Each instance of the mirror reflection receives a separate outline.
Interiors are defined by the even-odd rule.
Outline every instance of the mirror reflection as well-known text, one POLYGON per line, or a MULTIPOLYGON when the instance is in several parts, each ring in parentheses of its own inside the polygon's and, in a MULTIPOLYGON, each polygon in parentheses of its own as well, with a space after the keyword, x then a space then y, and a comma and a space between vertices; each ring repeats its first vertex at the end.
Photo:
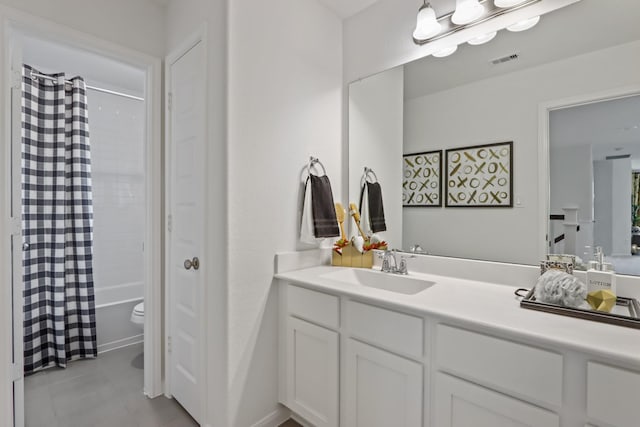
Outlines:
POLYGON ((584 267, 587 261, 593 259, 595 247, 601 247, 607 262, 611 263, 618 274, 640 275, 640 233, 638 213, 638 202, 640 194, 640 96, 631 96, 551 111, 549 132, 550 178, 550 231, 549 252, 573 254, 578 257, 577 267, 584 267), (575 217, 577 221, 568 220, 575 217))
MULTIPOLYGON (((455 54, 446 58, 427 57, 352 83, 349 88, 349 192, 351 200, 357 200, 364 166, 374 169, 382 188, 387 216, 387 233, 384 237, 393 247, 408 250, 418 245, 430 254, 475 259, 536 265, 549 249, 547 234, 562 234, 558 226, 549 224, 549 215, 556 212, 548 206, 553 195, 554 179, 549 173, 547 162, 549 151, 541 152, 540 138, 547 129, 541 129, 541 106, 558 101, 600 94, 628 86, 630 95, 640 84, 640 29, 634 17, 640 16, 640 2, 617 2, 615 8, 604 9, 595 2, 583 1, 545 16, 535 28, 523 33, 500 32, 490 43, 480 46, 460 46, 455 54), (444 150, 513 141, 513 174, 512 207, 431 207, 402 207, 403 155, 444 150), (593 32, 603 22, 616 22, 605 32, 593 32)), ((580 257, 602 240, 587 238, 589 226, 585 225, 575 245, 580 257)), ((584 175, 583 170, 576 170, 566 182, 564 189, 584 175)), ((631 258, 632 227, 627 227, 623 233, 630 241, 627 258, 631 258)), ((594 215, 584 217, 581 221, 594 221, 594 215)), ((636 274, 618 267, 618 272, 629 274, 636 274)), ((557 253, 563 246, 555 246, 551 250, 557 253)), ((568 132, 579 126, 568 126, 568 132)), ((442 197, 447 197, 444 184, 442 197)))

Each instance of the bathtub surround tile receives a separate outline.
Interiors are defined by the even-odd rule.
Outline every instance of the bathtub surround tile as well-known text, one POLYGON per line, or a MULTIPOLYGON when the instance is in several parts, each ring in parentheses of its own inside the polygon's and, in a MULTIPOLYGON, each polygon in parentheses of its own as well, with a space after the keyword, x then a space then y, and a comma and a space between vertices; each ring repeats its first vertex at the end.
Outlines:
POLYGON ((97 359, 71 362, 66 370, 54 368, 30 376, 25 379, 25 413, 26 427, 111 427, 115 426, 130 427, 182 427, 197 426, 197 424, 176 401, 162 397, 148 399, 143 393, 142 343, 101 354, 97 359))

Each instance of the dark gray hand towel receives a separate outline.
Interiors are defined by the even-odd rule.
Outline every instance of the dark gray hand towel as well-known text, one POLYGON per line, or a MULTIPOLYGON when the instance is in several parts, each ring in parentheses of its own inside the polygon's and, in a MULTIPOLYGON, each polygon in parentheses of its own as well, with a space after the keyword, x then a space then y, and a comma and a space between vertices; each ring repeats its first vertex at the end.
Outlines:
POLYGON ((335 209, 331 186, 328 176, 322 176, 310 175, 311 190, 312 208, 315 237, 318 238, 331 237, 335 237, 340 235, 335 209))
POLYGON ((374 183, 367 182, 366 185, 368 193, 369 211, 372 232, 377 233, 377 232, 386 231, 386 227, 384 211, 381 188, 380 184, 376 182, 374 183))

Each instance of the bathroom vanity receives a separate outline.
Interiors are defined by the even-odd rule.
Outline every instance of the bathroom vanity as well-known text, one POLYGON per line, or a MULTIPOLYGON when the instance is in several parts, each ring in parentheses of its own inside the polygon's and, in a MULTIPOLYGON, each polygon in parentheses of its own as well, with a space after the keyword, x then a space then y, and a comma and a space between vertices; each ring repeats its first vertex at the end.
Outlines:
MULTIPOLYGON (((512 285, 463 278, 475 269, 482 278, 482 270, 491 270, 491 264, 456 259, 460 277, 413 272, 406 277, 370 270, 320 266, 289 271, 279 267, 276 276, 280 294, 280 402, 314 426, 419 427, 495 427, 524 425, 538 427, 637 427, 640 423, 640 330, 521 309, 512 285)), ((536 275, 535 268, 505 265, 505 276, 520 277, 521 283, 536 275)))

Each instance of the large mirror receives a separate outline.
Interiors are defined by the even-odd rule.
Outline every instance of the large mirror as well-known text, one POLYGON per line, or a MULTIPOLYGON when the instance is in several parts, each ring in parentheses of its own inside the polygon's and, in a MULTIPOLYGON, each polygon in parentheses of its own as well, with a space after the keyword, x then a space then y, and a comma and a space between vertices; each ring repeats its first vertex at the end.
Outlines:
MULTIPOLYGON (((427 57, 351 83, 349 87, 349 194, 351 200, 358 201, 365 166, 374 170, 383 192, 387 229, 382 235, 393 247, 408 250, 417 244, 430 254, 475 259, 536 265, 547 251, 562 252, 564 247, 554 239, 562 233, 562 223, 549 220, 550 214, 555 214, 554 189, 562 192, 583 191, 586 199, 593 198, 593 189, 601 185, 583 167, 555 155, 549 163, 549 155, 567 143, 549 132, 563 116, 570 117, 562 132, 577 135, 581 120, 590 120, 587 112, 579 118, 575 104, 601 100, 609 93, 618 99, 625 90, 631 95, 640 91, 640 26, 636 25, 640 12, 640 2, 624 1, 604 5, 600 2, 585 0, 543 16, 536 28, 520 33, 500 32, 490 43, 479 46, 461 45, 453 56, 442 58, 427 57), (502 142, 513 142, 511 207, 453 207, 437 206, 403 207, 403 156, 442 150, 443 162, 446 150, 502 142), (551 168, 564 171, 560 183, 550 172, 551 168), (579 181, 581 190, 570 188, 579 181)), ((575 250, 578 256, 584 256, 591 246, 613 241, 613 235, 595 238, 604 228, 593 227, 598 216, 584 215, 579 218, 580 224, 575 250)), ((629 221, 624 232, 619 225, 608 227, 610 233, 622 233, 629 243, 628 253, 622 255, 612 252, 606 255, 623 256, 629 261, 640 258, 631 255, 631 245, 634 239, 629 221)), ((636 121, 622 125, 632 145, 640 146, 640 134, 634 126, 640 125, 640 115, 636 121)), ((603 169, 594 161, 616 161, 599 157, 602 150, 591 143, 591 171, 603 169)), ((625 148, 617 153, 631 165, 627 175, 637 166, 634 154, 625 148)), ((613 100, 593 109, 613 108, 610 117, 617 117, 613 100)), ((623 274, 639 274, 640 270, 621 270, 623 274)), ((583 213, 593 210, 593 204, 582 209, 583 213)), ((631 205, 628 201, 627 217, 631 218, 631 205)), ((448 197, 444 185, 441 198, 448 197)), ((624 190, 630 201, 632 192, 624 190)))

